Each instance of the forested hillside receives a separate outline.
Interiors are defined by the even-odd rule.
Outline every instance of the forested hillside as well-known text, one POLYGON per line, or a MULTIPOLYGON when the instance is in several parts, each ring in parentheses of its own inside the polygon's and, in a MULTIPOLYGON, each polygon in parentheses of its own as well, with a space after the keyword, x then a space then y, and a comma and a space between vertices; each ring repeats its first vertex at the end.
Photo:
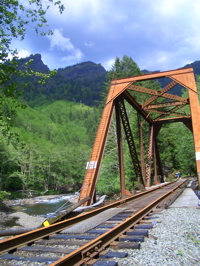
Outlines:
MULTIPOLYGON (((3 117, 12 122, 11 135, 6 137, 0 134, 0 161, 2 178, 0 185, 2 190, 13 191, 18 190, 61 191, 80 190, 84 176, 86 164, 90 157, 91 150, 102 110, 104 101, 108 91, 110 82, 114 78, 120 78, 143 74, 137 65, 131 58, 124 56, 121 60, 117 58, 111 70, 105 75, 106 71, 102 67, 91 62, 87 62, 63 69, 59 69, 57 74, 48 80, 45 85, 37 84, 37 78, 18 79, 19 83, 26 82, 27 86, 20 100, 29 104, 24 109, 17 107, 18 103, 7 99, 2 103, 1 112, 3 117), (101 104, 97 108, 97 102, 101 104)), ((158 139, 164 169, 168 169, 166 176, 180 169, 184 175, 188 172, 195 173, 195 164, 192 133, 181 123, 164 125, 159 134, 158 139)), ((110 194, 119 192, 119 168, 117 156, 117 144, 115 123, 111 123, 111 128, 96 190, 100 193, 110 194)), ((124 144, 125 171, 128 189, 132 189, 133 180, 137 180, 134 172, 126 142, 124 137, 124 144)), ((127 105, 128 112, 138 154, 140 149, 138 137, 137 122, 137 112, 127 105)), ((42 63, 40 55, 35 55, 36 61, 32 67, 38 71, 48 72, 48 67, 42 63)), ((148 81, 142 85, 159 90, 160 84, 155 81, 148 81)), ((135 95, 138 101, 144 96, 135 95)), ((200 76, 197 76, 197 85, 199 85, 200 76)), ((21 66, 27 61, 21 60, 21 66)))
MULTIPOLYGON (((89 106, 97 106, 102 99, 101 95, 104 82, 106 81, 106 71, 100 64, 96 64, 92 62, 84 62, 73 66, 58 69, 56 74, 52 77, 47 80, 45 84, 38 83, 38 79, 34 77, 25 78, 16 78, 20 85, 27 84, 23 94, 24 98, 28 103, 32 107, 44 104, 46 102, 57 100, 64 100, 76 102, 85 104, 89 106)), ((30 68, 35 71, 46 73, 49 71, 48 67, 42 62, 40 54, 36 54, 24 59, 19 60, 21 69, 29 60, 33 60, 31 64, 30 63, 30 68)))
MULTIPOLYGON (((103 89, 106 79, 107 72, 100 64, 96 64, 92 62, 84 62, 76 65, 58 69, 56 74, 52 77, 47 80, 45 84, 38 83, 38 78, 34 77, 25 78, 17 78, 21 89, 26 82, 26 88, 24 89, 23 96, 28 103, 31 107, 42 105, 47 102, 57 100, 64 100, 71 101, 84 104, 90 106, 98 106, 102 100, 103 89)), ((31 69, 38 72, 47 73, 50 69, 43 62, 40 54, 36 54, 28 57, 24 59, 19 60, 22 69, 29 60, 32 60, 32 62, 29 66, 31 69)), ((195 75, 200 75, 200 61, 195 61, 195 62, 179 68, 193 67, 195 75)), ((179 85, 171 90, 171 93, 181 96, 181 90, 181 86, 179 85)), ((168 84, 168 78, 164 78, 162 79, 158 79, 158 81, 162 87, 168 84)), ((151 72, 155 72, 156 71, 142 70, 140 74, 151 72)))
MULTIPOLYGON (((84 175, 85 166, 90 154, 92 144, 96 129, 96 123, 92 122, 98 120, 98 114, 97 109, 80 104, 64 101, 57 101, 53 103, 44 105, 34 109, 28 107, 25 109, 19 109, 13 123, 12 132, 17 132, 20 140, 14 139, 8 144, 1 136, 0 154, 1 158, 2 188, 8 190, 19 189, 28 190, 26 189, 43 190, 56 190, 67 185, 66 190, 75 189, 79 189, 84 175)), ((3 109, 8 112, 12 104, 6 104, 3 109)))

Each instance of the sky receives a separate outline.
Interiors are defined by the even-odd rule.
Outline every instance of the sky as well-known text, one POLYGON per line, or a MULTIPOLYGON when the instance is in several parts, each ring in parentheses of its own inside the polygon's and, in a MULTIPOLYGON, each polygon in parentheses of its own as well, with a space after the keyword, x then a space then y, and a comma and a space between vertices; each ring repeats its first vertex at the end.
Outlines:
POLYGON ((24 57, 38 53, 42 55, 43 62, 51 69, 65 68, 82 62, 91 61, 95 63, 100 64, 109 72, 116 58, 121 58, 125 55, 132 58, 141 70, 157 71, 156 70, 164 71, 176 69, 184 66, 200 59, 200 0, 92 0, 61 0, 65 6, 64 14, 59 13, 56 7, 51 7, 46 17, 48 21, 49 27, 54 33, 53 35, 44 37, 38 35, 30 28, 24 41, 14 41, 13 44, 18 49, 20 57, 24 57))

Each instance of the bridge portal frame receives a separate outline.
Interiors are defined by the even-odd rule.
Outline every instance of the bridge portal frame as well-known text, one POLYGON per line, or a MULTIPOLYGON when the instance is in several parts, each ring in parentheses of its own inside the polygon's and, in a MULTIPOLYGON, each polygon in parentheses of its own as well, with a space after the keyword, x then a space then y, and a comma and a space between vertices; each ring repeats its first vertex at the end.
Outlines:
POLYGON ((156 138, 162 125, 166 123, 182 122, 191 130, 193 134, 197 173, 198 179, 198 183, 200 186, 200 109, 196 85, 193 68, 181 69, 154 73, 113 80, 111 83, 107 98, 102 115, 94 143, 90 159, 86 167, 86 172, 80 193, 79 200, 89 196, 90 200, 85 204, 90 205, 93 201, 97 180, 103 156, 112 116, 114 109, 116 112, 116 122, 118 145, 118 152, 120 172, 121 194, 122 197, 128 195, 125 185, 122 144, 121 143, 121 133, 120 118, 126 132, 127 140, 129 143, 130 152, 132 157, 135 170, 139 182, 143 183, 144 186, 148 187, 152 184, 151 175, 151 167, 154 166, 154 185, 164 181, 160 159, 157 145, 156 138), (125 99, 149 125, 149 142, 145 162, 144 157, 142 131, 142 127, 140 122, 140 128, 141 166, 138 166, 138 159, 134 149, 134 145, 123 105, 125 99), (136 82, 150 80, 161 78, 168 78, 172 81, 159 91, 135 85, 136 82), (188 98, 181 97, 167 92, 178 84, 179 84, 188 89, 188 98), (128 90, 135 91, 146 94, 151 96, 141 105, 137 102, 128 90), (181 108, 186 105, 190 105, 190 113, 188 116, 181 108), (161 97, 168 100, 161 103, 155 103, 156 99, 161 97), (151 118, 151 113, 158 114, 158 117, 151 118), (163 107, 172 108, 167 111, 162 110, 163 107))

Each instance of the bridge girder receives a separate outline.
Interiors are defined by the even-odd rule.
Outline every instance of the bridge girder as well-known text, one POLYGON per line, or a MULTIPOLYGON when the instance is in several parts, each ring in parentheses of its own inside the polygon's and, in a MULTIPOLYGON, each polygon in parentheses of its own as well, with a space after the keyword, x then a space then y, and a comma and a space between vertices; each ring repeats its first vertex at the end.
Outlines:
POLYGON ((194 73, 192 68, 185 68, 176 70, 154 73, 143 75, 114 80, 112 81, 95 140, 90 160, 87 164, 85 176, 80 194, 79 201, 89 195, 90 199, 86 205, 92 204, 96 184, 109 130, 109 128, 114 108, 116 112, 116 118, 118 141, 118 147, 121 183, 121 192, 122 196, 126 196, 125 182, 124 178, 123 155, 122 145, 120 144, 121 134, 120 117, 123 125, 133 161, 133 165, 140 182, 147 186, 161 182, 164 182, 161 163, 158 150, 156 138, 161 127, 166 123, 183 122, 193 133, 198 179, 200 185, 200 123, 199 119, 200 115, 200 110, 194 73), (142 117, 143 122, 138 123, 140 139, 140 164, 134 146, 134 142, 124 104, 124 100, 128 102, 137 112, 138 116, 142 117), (138 82, 160 78, 167 78, 171 81, 165 87, 160 90, 155 90, 136 85, 138 82), (170 94, 167 92, 179 84, 188 90, 188 98, 181 97, 176 95, 170 94), (150 131, 146 156, 144 154, 142 124, 148 123, 150 131), (147 95, 151 96, 142 103, 137 102, 132 93, 133 91, 139 93, 147 95), (187 114, 183 107, 189 105, 191 113, 187 114), (154 169, 154 178, 152 181, 151 172, 152 166, 154 169), (133 152, 131 153, 131 148, 133 152))

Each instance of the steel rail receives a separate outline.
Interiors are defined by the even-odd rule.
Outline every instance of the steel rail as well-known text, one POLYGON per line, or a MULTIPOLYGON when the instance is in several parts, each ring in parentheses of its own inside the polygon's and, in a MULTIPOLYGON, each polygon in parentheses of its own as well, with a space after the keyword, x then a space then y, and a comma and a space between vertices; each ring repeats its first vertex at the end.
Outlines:
POLYGON ((146 216, 162 201, 181 186, 189 180, 185 180, 175 187, 173 188, 169 191, 138 212, 126 220, 122 223, 118 225, 114 228, 105 233, 83 246, 50 265, 50 266, 71 265, 77 266, 80 265, 86 265, 86 263, 95 258, 113 242, 119 239, 120 235, 121 236, 136 225, 138 223, 146 216))
POLYGON ((58 233, 64 229, 84 220, 85 220, 108 209, 118 207, 135 199, 143 196, 146 194, 152 193, 156 190, 169 185, 175 181, 172 182, 163 184, 159 186, 144 192, 139 193, 129 197, 110 204, 105 206, 98 209, 93 210, 87 213, 82 214, 76 217, 61 221, 46 227, 41 228, 10 238, 0 241, 0 254, 3 254, 7 252, 11 252, 16 250, 16 249, 26 245, 30 245, 34 243, 36 241, 40 239, 49 237, 50 235, 58 233))

